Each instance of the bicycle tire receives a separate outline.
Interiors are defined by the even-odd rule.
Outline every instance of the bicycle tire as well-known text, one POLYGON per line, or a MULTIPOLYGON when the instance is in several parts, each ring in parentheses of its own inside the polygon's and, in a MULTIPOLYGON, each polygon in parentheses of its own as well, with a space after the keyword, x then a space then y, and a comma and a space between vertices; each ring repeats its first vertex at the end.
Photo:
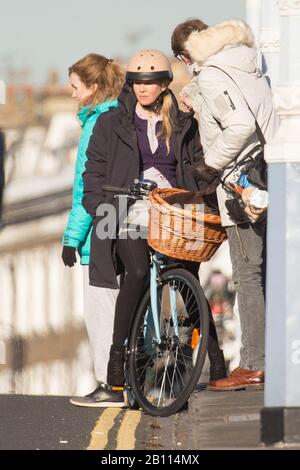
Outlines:
POLYGON ((139 409, 139 405, 137 401, 131 385, 130 374, 128 362, 128 360, 126 360, 125 365, 125 387, 127 402, 128 407, 131 409, 135 410, 139 409))
POLYGON ((209 321, 207 302, 199 282, 191 273, 181 268, 173 268, 161 274, 162 286, 177 286, 176 302, 185 308, 178 318, 178 327, 180 331, 178 338, 174 333, 175 329, 170 311, 163 311, 163 298, 160 305, 162 313, 160 319, 160 328, 164 328, 163 333, 165 345, 150 345, 150 337, 154 329, 149 326, 151 318, 149 313, 150 297, 150 289, 147 290, 135 313, 129 343, 129 358, 130 380, 135 398, 141 408, 147 413, 153 416, 170 416, 182 408, 188 400, 198 381, 204 364, 207 348, 209 321), (151 374, 158 378, 157 383, 162 383, 160 393, 169 394, 169 398, 163 398, 164 404, 160 399, 151 397, 151 393, 147 391, 147 377, 151 374), (191 331, 199 329, 199 337, 195 360, 193 360, 194 349, 191 353, 192 346, 191 331), (189 316, 187 312, 187 307, 193 296, 196 303, 196 314, 189 316), (170 363, 173 369, 171 382, 168 370, 170 363), (183 292, 185 296, 190 290, 190 298, 183 299, 183 292), (197 319, 197 329, 192 322, 197 319), (183 384, 183 377, 187 382, 180 386, 181 379, 183 384), (162 366, 163 358, 166 358, 166 364, 162 366), (156 372, 160 366, 160 373, 156 372), (169 387, 165 387, 167 380, 169 387), (180 380, 177 379, 175 374, 179 376, 180 380), (163 374, 165 378, 160 378, 163 374), (183 366, 186 370, 182 371, 183 366))

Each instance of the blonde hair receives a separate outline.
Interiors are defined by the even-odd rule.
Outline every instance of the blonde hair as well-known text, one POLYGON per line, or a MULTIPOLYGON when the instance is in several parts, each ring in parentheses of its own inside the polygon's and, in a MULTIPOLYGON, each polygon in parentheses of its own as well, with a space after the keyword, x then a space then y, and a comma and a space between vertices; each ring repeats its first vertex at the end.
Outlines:
POLYGON ((94 53, 90 53, 68 68, 69 76, 73 73, 76 73, 85 86, 89 88, 94 84, 98 85, 95 91, 85 102, 84 105, 90 105, 92 109, 99 103, 117 98, 123 85, 125 76, 123 69, 118 64, 114 63, 112 59, 108 59, 101 55, 94 53))
MULTIPOLYGON (((166 143, 168 154, 170 153, 170 141, 173 129, 173 124, 174 126, 171 116, 171 112, 173 105, 173 101, 170 93, 166 92, 168 93, 163 96, 163 102, 160 111, 160 113, 162 117, 162 128, 160 134, 164 136, 166 143)), ((167 83, 163 82, 162 85, 168 86, 168 81, 167 83)), ((168 88, 165 90, 168 91, 168 88)))

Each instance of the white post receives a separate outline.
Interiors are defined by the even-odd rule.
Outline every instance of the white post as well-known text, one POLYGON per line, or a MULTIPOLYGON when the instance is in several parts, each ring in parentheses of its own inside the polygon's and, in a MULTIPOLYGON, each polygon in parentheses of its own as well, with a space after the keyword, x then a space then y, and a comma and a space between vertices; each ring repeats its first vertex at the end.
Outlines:
POLYGON ((256 39, 256 43, 258 43, 259 35, 260 37, 261 23, 261 13, 262 3, 265 3, 261 0, 247 0, 246 7, 247 22, 250 26, 252 29, 256 39))
POLYGON ((260 33, 259 44, 262 55, 262 70, 271 85, 272 89, 279 84, 280 52, 280 18, 278 6, 276 0, 264 0, 262 3, 262 8, 261 29, 260 33))
POLYGON ((255 37, 255 41, 257 48, 257 58, 260 67, 261 65, 261 53, 259 47, 258 48, 261 29, 261 23, 262 15, 261 13, 263 0, 247 0, 246 6, 246 10, 247 22, 250 26, 253 32, 255 37))
POLYGON ((270 444, 280 441, 287 443, 300 442, 300 237, 300 70, 300 0, 278 0, 278 4, 281 17, 280 73, 279 80, 280 85, 275 89, 274 102, 280 116, 280 125, 274 139, 266 147, 265 156, 269 166, 269 182, 270 204, 268 219, 267 289, 266 333, 266 366, 265 407, 262 411, 261 418, 262 431, 261 435, 263 443, 270 444))

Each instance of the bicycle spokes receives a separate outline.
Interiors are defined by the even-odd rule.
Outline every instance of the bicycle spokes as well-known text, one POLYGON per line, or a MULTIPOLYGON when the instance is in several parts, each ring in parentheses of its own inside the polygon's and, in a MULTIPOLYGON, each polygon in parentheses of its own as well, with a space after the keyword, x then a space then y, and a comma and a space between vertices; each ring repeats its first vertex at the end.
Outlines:
POLYGON ((137 338, 135 356, 136 375, 139 386, 143 393, 146 400, 156 407, 166 407, 178 398, 191 378, 195 366, 194 351, 198 350, 202 335, 202 326, 199 312, 200 308, 198 300, 192 286, 188 286, 186 282, 179 279, 172 279, 164 283, 160 293, 155 299, 157 303, 157 315, 155 319, 151 305, 147 305, 140 321, 137 338), (157 328, 159 328, 159 335, 157 335, 157 328))

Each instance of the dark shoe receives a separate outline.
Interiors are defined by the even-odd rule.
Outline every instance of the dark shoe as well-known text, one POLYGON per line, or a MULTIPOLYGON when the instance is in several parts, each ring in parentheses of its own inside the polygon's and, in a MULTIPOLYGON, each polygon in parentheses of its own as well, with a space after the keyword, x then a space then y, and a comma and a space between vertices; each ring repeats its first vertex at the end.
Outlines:
POLYGON ((211 354, 208 350, 208 354, 210 362, 210 377, 209 382, 215 381, 226 378, 227 374, 224 356, 222 351, 223 350, 219 349, 211 354))
POLYGON ((112 386, 121 387, 123 386, 125 381, 124 372, 124 348, 119 348, 113 345, 112 345, 110 350, 110 354, 107 371, 107 383, 112 386))
POLYGON ((215 381, 210 381, 207 388, 210 390, 219 391, 228 391, 245 389, 246 390, 264 390, 264 371, 260 370, 258 371, 248 370, 250 369, 235 368, 228 378, 215 381))
POLYGON ((110 387, 104 384, 100 384, 93 392, 83 397, 72 397, 69 402, 74 405, 84 407, 125 407, 123 392, 121 391, 112 391, 110 387))

